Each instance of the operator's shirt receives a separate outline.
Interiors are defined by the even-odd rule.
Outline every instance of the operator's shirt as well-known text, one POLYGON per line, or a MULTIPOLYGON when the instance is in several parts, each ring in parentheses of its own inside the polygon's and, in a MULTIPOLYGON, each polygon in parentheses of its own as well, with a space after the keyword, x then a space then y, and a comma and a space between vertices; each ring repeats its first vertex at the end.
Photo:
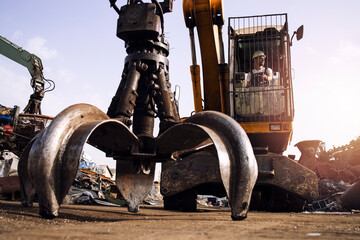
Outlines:
POLYGON ((254 87, 263 86, 267 86, 269 85, 269 81, 265 80, 263 77, 264 73, 266 73, 266 75, 272 74, 273 72, 271 68, 266 68, 264 67, 258 70, 254 69, 253 69, 251 73, 248 73, 246 80, 246 82, 250 82, 249 86, 254 87))

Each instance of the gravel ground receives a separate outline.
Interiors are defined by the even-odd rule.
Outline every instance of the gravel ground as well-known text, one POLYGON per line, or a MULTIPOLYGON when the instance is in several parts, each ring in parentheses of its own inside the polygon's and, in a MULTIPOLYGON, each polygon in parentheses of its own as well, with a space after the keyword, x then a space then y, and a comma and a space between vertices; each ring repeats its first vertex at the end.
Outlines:
POLYGON ((197 212, 191 213, 164 210, 161 206, 143 206, 137 214, 129 213, 125 207, 112 207, 93 205, 63 205, 60 210, 60 214, 58 218, 50 220, 40 218, 38 214, 38 208, 37 204, 29 208, 22 207, 19 202, 9 201, 0 201, 0 239, 133 239, 155 239, 159 240, 166 239, 284 239, 360 239, 360 213, 344 214, 284 213, 249 212, 247 220, 242 221, 232 221, 230 215, 230 209, 226 208, 206 207, 201 206, 197 212))

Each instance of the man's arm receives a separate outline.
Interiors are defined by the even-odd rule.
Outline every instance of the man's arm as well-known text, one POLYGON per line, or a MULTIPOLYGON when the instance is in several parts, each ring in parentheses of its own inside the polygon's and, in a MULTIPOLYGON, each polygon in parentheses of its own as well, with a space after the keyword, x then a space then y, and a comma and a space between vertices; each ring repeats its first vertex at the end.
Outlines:
POLYGON ((273 78, 273 72, 271 68, 267 68, 266 70, 266 74, 263 75, 265 80, 271 81, 273 78))

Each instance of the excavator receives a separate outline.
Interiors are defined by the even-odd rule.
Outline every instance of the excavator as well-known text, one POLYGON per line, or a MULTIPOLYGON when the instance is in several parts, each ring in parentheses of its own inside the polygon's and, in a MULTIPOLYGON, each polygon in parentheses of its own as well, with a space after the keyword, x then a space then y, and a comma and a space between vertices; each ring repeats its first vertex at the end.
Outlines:
MULTIPOLYGON (((252 196, 252 203, 250 207, 255 210, 270 211, 302 211, 306 201, 315 200, 318 196, 317 178, 314 172, 288 157, 283 155, 292 137, 292 122, 294 118, 294 107, 293 90, 291 74, 291 62, 290 49, 295 35, 298 41, 303 37, 303 26, 299 27, 293 34, 291 38, 288 31, 288 19, 287 14, 278 14, 237 17, 229 17, 228 22, 228 64, 225 63, 222 27, 224 23, 223 4, 221 0, 183 0, 183 8, 185 24, 189 31, 192 60, 190 68, 193 89, 195 112, 214 110, 227 114, 236 120, 246 132, 250 140, 258 165, 258 178, 252 196), (264 68, 272 70, 272 78, 263 84, 254 84, 246 86, 254 68, 254 55, 260 52, 266 59, 264 68), (197 63, 194 32, 195 27, 197 30, 202 62, 202 87, 200 83, 200 68, 197 63)), ((164 197, 164 209, 195 211, 197 206, 196 198, 198 194, 222 197, 226 196, 222 186, 217 162, 207 152, 198 152, 185 157, 180 161, 163 163, 161 178, 161 192, 164 197)))
POLYGON ((290 135, 293 114, 289 43, 286 20, 281 28, 277 27, 255 28, 251 25, 228 27, 233 51, 230 64, 225 64, 222 43, 222 26, 224 22, 221 1, 184 1, 186 23, 192 37, 196 26, 200 36, 204 77, 203 85, 204 91, 203 105, 200 91, 199 68, 196 63, 194 43, 192 49, 193 64, 191 68, 195 97, 195 113, 184 120, 180 119, 170 82, 169 53, 169 44, 165 36, 164 14, 172 12, 173 0, 145 2, 141 0, 130 0, 119 8, 114 0, 108 0, 118 16, 116 36, 125 42, 126 56, 120 82, 106 113, 94 106, 82 103, 69 106, 58 114, 44 131, 40 132, 25 148, 19 162, 18 169, 22 187, 22 205, 31 206, 35 192, 39 200, 39 214, 45 218, 53 218, 58 216, 61 204, 75 178, 81 156, 86 143, 97 148, 116 161, 116 185, 128 206, 128 211, 136 213, 144 199, 153 187, 155 164, 162 162, 161 191, 165 199, 165 208, 172 209, 179 207, 183 210, 194 206, 196 195, 201 193, 200 188, 228 196, 232 220, 245 220, 251 205, 265 199, 263 192, 271 187, 271 194, 275 192, 275 187, 287 189, 296 197, 316 198, 316 183, 311 181, 314 173, 281 154, 284 149, 266 143, 278 141, 271 134, 282 136, 290 135), (260 45, 264 45, 263 49, 270 59, 279 59, 279 64, 270 66, 282 84, 273 89, 267 86, 245 89, 241 85, 250 67, 243 63, 260 45), (154 120, 157 116, 160 121, 158 135, 154 136, 154 120), (247 104, 244 111, 248 114, 243 114, 241 104, 247 104), (268 142, 260 136, 269 134, 268 142), (274 52, 279 56, 270 58, 274 52), (266 102, 274 94, 273 100, 266 102), (257 39, 257 35, 266 37, 257 39), (249 130, 253 128, 253 136, 249 130))
POLYGON ((14 43, 2 36, 0 36, 0 54, 27 68, 31 76, 30 84, 33 90, 28 103, 21 114, 20 111, 20 107, 16 105, 12 108, 0 105, 0 152, 9 151, 20 157, 22 151, 32 138, 45 128, 52 118, 51 117, 42 115, 41 106, 41 102, 46 92, 52 91, 55 87, 53 80, 45 79, 43 75, 43 67, 41 59, 34 54, 30 53, 14 43))

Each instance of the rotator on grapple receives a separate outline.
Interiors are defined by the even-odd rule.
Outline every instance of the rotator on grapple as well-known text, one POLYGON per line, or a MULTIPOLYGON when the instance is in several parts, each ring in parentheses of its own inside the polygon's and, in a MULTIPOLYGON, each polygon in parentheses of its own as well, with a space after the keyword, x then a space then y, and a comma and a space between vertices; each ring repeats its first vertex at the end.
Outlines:
POLYGON ((125 64, 121 82, 119 87, 112 101, 107 113, 110 117, 119 119, 128 126, 132 125, 130 118, 134 113, 133 131, 138 136, 153 137, 154 114, 157 113, 160 119, 160 132, 162 132, 174 123, 179 121, 178 114, 170 96, 171 92, 169 80, 169 66, 167 57, 169 53, 169 48, 163 32, 164 31, 163 14, 172 11, 172 2, 161 5, 156 1, 153 1, 157 4, 136 4, 140 2, 133 0, 119 10, 115 4, 116 0, 111 0, 111 5, 119 15, 117 32, 117 36, 126 42, 126 51, 128 55, 125 60, 125 64), (158 30, 160 24, 163 33, 160 36, 158 30))
POLYGON ((257 165, 253 151, 247 135, 237 122, 230 117, 218 112, 206 111, 194 115, 183 122, 179 122, 178 112, 170 90, 168 56, 169 48, 163 32, 164 22, 163 14, 172 11, 172 0, 166 0, 160 3, 156 0, 147 3, 137 0, 129 0, 126 5, 119 9, 115 4, 116 0, 110 0, 111 5, 119 15, 117 36, 125 41, 127 54, 120 84, 106 114, 92 105, 79 104, 68 107, 55 117, 51 124, 28 145, 21 157, 19 165, 19 173, 22 185, 23 205, 31 205, 34 193, 38 193, 40 213, 43 217, 52 218, 58 216, 58 210, 75 177, 84 144, 89 143, 117 161, 116 170, 116 184, 120 192, 127 202, 129 211, 137 212, 141 203, 153 186, 155 162, 181 161, 182 157, 201 151, 211 153, 218 161, 221 178, 231 206, 233 220, 240 220, 246 218, 249 207, 251 195, 257 176, 257 165), (158 137, 153 137, 154 119, 157 115, 160 119, 160 131, 158 137))

